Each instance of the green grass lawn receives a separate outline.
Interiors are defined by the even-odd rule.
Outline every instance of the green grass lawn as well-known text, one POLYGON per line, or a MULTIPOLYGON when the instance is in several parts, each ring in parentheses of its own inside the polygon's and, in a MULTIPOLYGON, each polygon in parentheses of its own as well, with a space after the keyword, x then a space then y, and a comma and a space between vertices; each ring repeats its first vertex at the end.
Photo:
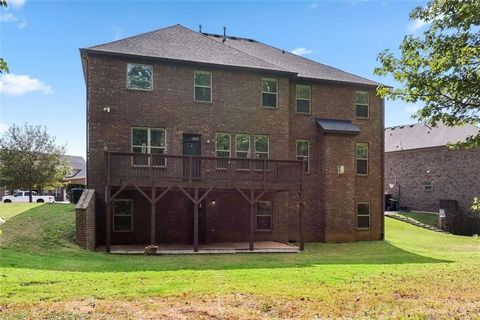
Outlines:
POLYGON ((54 204, 34 205, 30 207, 0 204, 0 216, 10 212, 8 221, 0 227, 3 232, 0 238, 0 318, 49 318, 69 319, 176 318, 221 319, 345 317, 354 318, 386 317, 391 318, 480 318, 480 278, 478 274, 478 262, 480 258, 480 242, 472 238, 436 233, 391 219, 386 219, 387 241, 340 244, 307 244, 305 252, 297 254, 253 254, 170 256, 124 256, 90 252, 79 249, 74 243, 74 205, 54 204))
POLYGON ((439 221, 438 214, 434 213, 424 212, 402 212, 404 213, 399 213, 399 214, 424 224, 436 227, 438 228, 439 226, 439 221))

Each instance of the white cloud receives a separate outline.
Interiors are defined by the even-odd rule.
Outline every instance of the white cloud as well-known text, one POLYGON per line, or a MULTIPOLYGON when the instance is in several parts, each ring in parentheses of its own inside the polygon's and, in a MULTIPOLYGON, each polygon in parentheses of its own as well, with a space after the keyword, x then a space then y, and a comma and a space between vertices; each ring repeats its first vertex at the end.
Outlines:
POLYGON ((23 20, 19 23, 18 27, 19 29, 23 29, 23 28, 27 27, 27 23, 26 19, 21 19, 23 20))
POLYGON ((0 123, 0 135, 6 132, 9 128, 10 127, 6 124, 2 123, 0 123))
POLYGON ((49 94, 53 93, 52 88, 41 81, 37 79, 31 77, 27 75, 3 74, 0 78, 0 93, 3 93, 7 95, 14 95, 18 96, 26 93, 33 92, 40 92, 44 94, 49 94))
POLYGON ((301 47, 297 48, 291 51, 293 54, 300 55, 304 55, 312 53, 315 50, 304 48, 306 47, 301 47))
POLYGON ((422 29, 429 24, 428 22, 421 20, 412 20, 407 26, 408 31, 410 32, 414 32, 418 31, 422 29))
POLYGON ((8 6, 10 6, 14 8, 19 8, 23 7, 24 3, 25 5, 26 0, 8 0, 8 6))
POLYGON ((0 22, 13 22, 17 21, 17 17, 10 13, 3 13, 5 14, 0 14, 0 22))
POLYGON ((316 9, 318 7, 318 3, 312 3, 308 6, 312 9, 316 9))
POLYGON ((420 109, 420 107, 418 106, 409 106, 405 108, 405 111, 411 114, 413 114, 419 111, 420 109))

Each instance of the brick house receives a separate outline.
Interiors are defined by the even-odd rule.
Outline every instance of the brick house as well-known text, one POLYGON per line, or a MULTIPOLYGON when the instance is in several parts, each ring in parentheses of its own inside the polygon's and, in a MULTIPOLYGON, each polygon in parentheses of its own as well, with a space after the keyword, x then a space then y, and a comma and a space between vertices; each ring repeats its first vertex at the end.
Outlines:
POLYGON ((456 200, 461 211, 469 212, 474 196, 479 196, 480 186, 480 181, 477 176, 480 171, 480 150, 450 150, 446 145, 463 141, 469 136, 477 134, 480 129, 472 125, 466 125, 459 127, 448 127, 440 122, 435 128, 423 123, 385 128, 385 193, 392 194, 395 198, 400 200, 400 207, 407 207, 407 209, 429 211, 439 211, 439 200, 456 200))
POLYGON ((257 241, 297 242, 303 250, 303 241, 343 242, 361 240, 379 240, 383 238, 383 100, 376 95, 377 83, 287 52, 251 39, 196 32, 179 25, 169 27, 113 42, 80 50, 87 91, 87 184, 95 193, 95 246, 106 245, 107 252, 113 244, 144 244, 169 243, 192 244, 196 251, 201 243, 230 242, 247 242, 251 251, 257 241))

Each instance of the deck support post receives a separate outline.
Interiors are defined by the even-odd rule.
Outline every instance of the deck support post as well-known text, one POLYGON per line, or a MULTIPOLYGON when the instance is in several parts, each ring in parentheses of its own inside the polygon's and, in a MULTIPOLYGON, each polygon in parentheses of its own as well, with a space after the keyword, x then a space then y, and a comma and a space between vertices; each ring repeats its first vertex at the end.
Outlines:
POLYGON ((156 200, 155 202, 156 196, 156 190, 155 185, 152 184, 151 193, 150 203, 151 205, 151 227, 150 234, 151 232, 150 239, 151 245, 154 245, 156 242, 156 200))
POLYGON ((300 188, 299 193, 299 240, 300 250, 303 251, 304 251, 304 239, 303 220, 303 206, 304 206, 302 194, 302 190, 300 188))
POLYGON ((254 250, 254 242, 255 222, 255 198, 254 189, 250 189, 250 227, 249 246, 249 250, 252 251, 254 250))
POLYGON ((110 186, 106 186, 106 244, 106 252, 109 253, 110 251, 111 244, 112 224, 112 205, 111 192, 111 188, 110 186))
POLYGON ((198 197, 198 188, 194 188, 194 252, 198 252, 198 248, 199 222, 199 215, 198 208, 199 204, 198 197))

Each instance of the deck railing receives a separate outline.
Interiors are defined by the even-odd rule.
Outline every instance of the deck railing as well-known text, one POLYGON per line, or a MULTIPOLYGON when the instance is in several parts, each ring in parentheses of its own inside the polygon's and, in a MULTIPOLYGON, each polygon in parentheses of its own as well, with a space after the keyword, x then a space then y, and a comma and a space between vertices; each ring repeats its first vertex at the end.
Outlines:
POLYGON ((169 155, 114 152, 106 152, 107 184, 112 178, 144 180, 187 181, 191 183, 201 181, 221 181, 225 182, 234 181, 262 182, 266 184, 279 183, 301 183, 304 167, 303 161, 294 160, 248 159, 238 158, 224 158, 180 155, 169 155))

